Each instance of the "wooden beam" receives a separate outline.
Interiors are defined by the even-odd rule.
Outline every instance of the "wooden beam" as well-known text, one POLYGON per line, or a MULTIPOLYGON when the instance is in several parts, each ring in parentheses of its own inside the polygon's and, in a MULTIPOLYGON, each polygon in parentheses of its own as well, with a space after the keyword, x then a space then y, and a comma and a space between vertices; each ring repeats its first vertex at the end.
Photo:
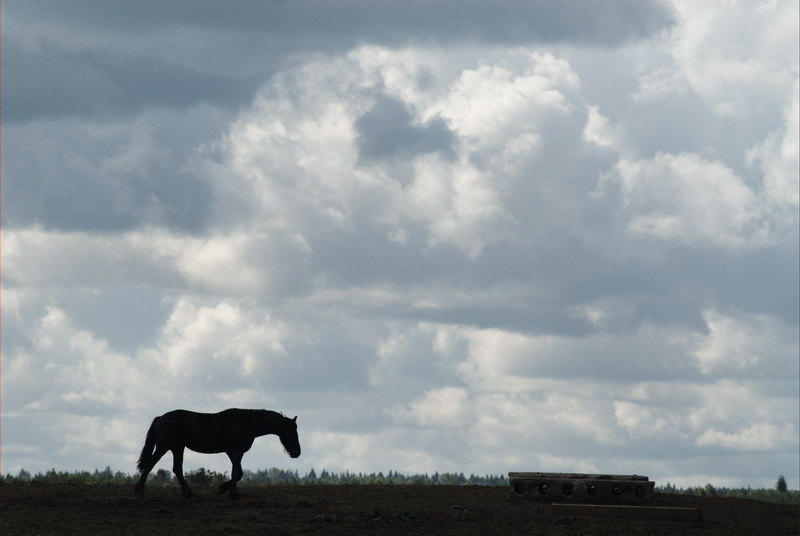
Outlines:
POLYGON ((602 480, 647 481, 650 479, 646 476, 636 475, 622 475, 600 474, 564 473, 527 472, 526 472, 508 472, 509 479, 561 479, 602 480))
POLYGON ((578 516, 612 518, 637 519, 674 520, 685 521, 702 521, 702 509, 698 508, 666 507, 616 505, 597 505, 556 503, 552 505, 554 513, 558 514, 578 516))

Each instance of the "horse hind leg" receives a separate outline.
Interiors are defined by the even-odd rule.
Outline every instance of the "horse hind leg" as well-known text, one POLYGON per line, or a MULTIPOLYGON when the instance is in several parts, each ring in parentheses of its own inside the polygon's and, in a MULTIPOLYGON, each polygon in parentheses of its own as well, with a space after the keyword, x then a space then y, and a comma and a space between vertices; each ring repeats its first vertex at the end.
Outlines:
POLYGON ((144 487, 149 474, 153 468, 168 450, 169 449, 158 447, 147 460, 141 471, 141 476, 135 487, 135 493, 141 496, 144 492, 144 487))
POLYGON ((182 489, 183 495, 187 498, 191 498, 194 494, 184 478, 182 466, 183 460, 184 446, 172 448, 173 460, 173 471, 182 489))

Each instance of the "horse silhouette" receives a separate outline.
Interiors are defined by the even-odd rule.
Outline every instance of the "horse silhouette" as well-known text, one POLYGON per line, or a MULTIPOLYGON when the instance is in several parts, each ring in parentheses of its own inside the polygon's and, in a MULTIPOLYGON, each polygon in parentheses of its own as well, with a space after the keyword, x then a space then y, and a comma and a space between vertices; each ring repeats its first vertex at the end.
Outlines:
POLYGON ((188 498, 194 495, 183 475, 183 458, 184 448, 201 453, 226 453, 232 462, 231 479, 220 485, 219 494, 229 491, 231 499, 238 496, 237 483, 243 476, 241 461, 243 456, 251 447, 256 437, 271 434, 277 435, 290 457, 297 458, 301 453, 297 431, 297 416, 291 419, 278 412, 260 409, 244 409, 232 408, 214 414, 202 413, 183 410, 174 410, 154 419, 146 435, 146 439, 137 464, 141 476, 134 489, 137 494, 142 496, 148 474, 168 450, 173 454, 173 472, 181 486, 183 495, 188 498))

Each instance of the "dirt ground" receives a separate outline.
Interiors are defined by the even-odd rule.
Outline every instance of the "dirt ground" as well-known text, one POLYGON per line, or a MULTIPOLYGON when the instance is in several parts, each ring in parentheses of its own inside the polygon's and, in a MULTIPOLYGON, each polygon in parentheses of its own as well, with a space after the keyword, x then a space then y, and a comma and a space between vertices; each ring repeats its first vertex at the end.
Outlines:
POLYGON ((126 535, 160 534, 191 535, 373 535, 562 535, 566 536, 643 535, 722 535, 797 536, 800 532, 800 505, 779 505, 742 499, 657 495, 654 506, 702 507, 704 520, 699 522, 608 519, 596 519, 555 514, 549 504, 535 502, 515 495, 509 488, 461 486, 381 486, 373 485, 240 487, 244 497, 233 501, 209 488, 196 488, 197 497, 187 500, 173 487, 148 487, 145 497, 137 498, 130 486, 0 485, 0 535, 84 535, 103 534, 126 535))

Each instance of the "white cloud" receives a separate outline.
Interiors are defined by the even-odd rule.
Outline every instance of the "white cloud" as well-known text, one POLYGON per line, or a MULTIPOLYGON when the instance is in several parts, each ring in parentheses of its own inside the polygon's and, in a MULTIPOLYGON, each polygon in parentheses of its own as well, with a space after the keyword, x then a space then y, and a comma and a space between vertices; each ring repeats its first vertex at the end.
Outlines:
POLYGON ((430 332, 428 328, 423 325, 411 330, 393 329, 389 335, 378 342, 376 350, 376 359, 369 369, 370 384, 377 388, 387 388, 407 381, 412 389, 420 389, 423 383, 434 382, 442 369, 441 363, 431 352, 430 332))
POLYGON ((796 444, 797 429, 789 424, 779 425, 768 423, 757 423, 733 432, 726 432, 711 428, 705 431, 697 438, 697 445, 702 447, 717 446, 727 449, 750 451, 759 450, 772 450, 779 446, 796 444))
POLYGON ((753 448, 758 435, 759 430, 767 432, 758 448, 777 452, 788 451, 798 443, 796 426, 798 410, 794 401, 778 393, 764 392, 757 382, 745 382, 722 379, 708 385, 693 387, 696 391, 695 399, 685 411, 685 428, 691 431, 698 446, 722 445, 733 448, 736 444, 738 435, 741 448, 753 448), (778 432, 783 435, 783 440, 777 441, 778 432))
POLYGON ((309 249, 304 240, 298 236, 272 236, 259 232, 235 231, 231 233, 203 238, 183 238, 165 237, 160 246, 173 254, 176 271, 184 277, 190 286, 222 294, 267 295, 284 292, 300 283, 299 278, 307 266, 309 249))
POLYGON ((625 429, 632 440, 638 440, 642 439, 668 441, 683 440, 688 434, 681 430, 682 423, 669 420, 665 417, 653 415, 652 411, 640 404, 624 401, 614 401, 614 413, 617 423, 621 428, 625 429))
POLYGON ((332 432, 313 432, 308 435, 308 444, 318 455, 310 465, 318 469, 325 468, 339 471, 362 472, 371 472, 395 470, 410 473, 456 470, 454 466, 441 456, 436 455, 422 445, 416 444, 415 440, 404 433, 391 430, 385 430, 367 434, 332 432))
POLYGON ((597 106, 590 106, 588 112, 588 119, 583 132, 584 139, 600 147, 608 148, 615 147, 619 144, 618 136, 613 131, 609 123, 608 118, 602 115, 597 106))
POLYGON ((694 362, 686 353, 685 344, 679 336, 683 331, 643 324, 635 333, 589 334, 582 336, 531 335, 508 330, 490 329, 440 327, 435 337, 434 347, 445 359, 455 374, 477 392, 519 393, 552 388, 551 382, 574 378, 602 381, 608 380, 626 382, 646 378, 656 378, 663 374, 688 374, 694 371, 694 362))
POLYGON ((705 311, 704 318, 710 332, 697 346, 693 353, 699 364, 701 373, 707 374, 715 369, 728 366, 736 370, 745 370, 755 368, 764 358, 756 353, 765 346, 757 340, 757 335, 763 332, 763 326, 756 327, 722 315, 715 311, 705 311))
POLYGON ((785 128, 775 132, 747 152, 746 159, 749 164, 758 166, 763 174, 763 186, 765 202, 769 208, 777 212, 775 224, 796 227, 798 207, 800 203, 800 180, 798 176, 800 144, 800 91, 800 86, 796 82, 791 91, 789 102, 784 111, 785 128))
POLYGON ((532 53, 528 61, 529 65, 520 73, 501 65, 484 65, 474 69, 465 69, 447 94, 431 110, 442 115, 459 135, 468 152, 477 150, 498 151, 518 138, 537 132, 551 116, 568 112, 570 99, 579 88, 579 80, 567 62, 550 54, 532 53))
POLYGON ((411 402, 408 408, 393 408, 389 413, 400 422, 411 422, 420 426, 437 427, 462 427, 467 424, 471 413, 467 391, 463 388, 455 387, 445 387, 432 390, 426 393, 422 397, 411 402))
POLYGON ((516 455, 521 461, 532 455, 563 455, 569 453, 580 455, 604 446, 619 445, 621 440, 615 432, 609 410, 610 404, 601 398, 591 385, 581 382, 551 382, 547 389, 542 388, 523 393, 491 393, 480 396, 476 401, 477 424, 472 431, 480 435, 482 444, 491 449, 506 450, 508 455, 516 455))
POLYGON ((734 311, 725 314, 715 310, 707 310, 702 314, 708 332, 695 334, 684 342, 690 355, 694 358, 701 373, 707 375, 722 375, 777 378, 798 367, 789 357, 798 351, 797 329, 772 316, 760 314, 744 314, 734 311))
POLYGON ((300 237, 267 235, 256 231, 237 230, 224 235, 213 235, 201 238, 155 229, 138 230, 116 234, 101 234, 52 231, 34 227, 4 232, 3 258, 15 268, 4 276, 11 284, 26 287, 61 285, 80 287, 109 287, 134 284, 144 284, 197 290, 212 293, 244 295, 281 293, 301 283, 300 277, 307 263, 308 247, 300 237))
POLYGON ((163 329, 157 346, 143 351, 140 356, 163 368, 170 376, 184 379, 193 378, 202 384, 214 384, 223 389, 232 387, 243 380, 254 380, 268 370, 270 361, 288 358, 282 343, 286 336, 286 328, 259 311, 244 311, 239 305, 223 302, 213 306, 201 306, 187 299, 181 299, 176 304, 173 312, 163 329))
POLYGON ((128 409, 141 407, 141 397, 153 387, 132 357, 114 350, 103 340, 84 330, 77 329, 63 310, 51 306, 44 309, 32 333, 32 347, 20 348, 5 358, 8 363, 6 373, 11 382, 6 393, 10 404, 30 411, 51 413, 66 411, 96 415, 128 409), (42 390, 41 385, 47 385, 48 389, 42 390))
MULTIPOLYGON (((422 229, 429 248, 452 243, 474 260, 487 244, 506 239, 514 217, 505 203, 514 181, 527 182, 520 170, 539 154, 543 133, 555 125, 571 125, 574 116, 587 113, 579 98, 580 83, 567 62, 550 54, 513 52, 508 64, 472 66, 473 58, 459 70, 443 65, 441 56, 418 49, 390 50, 364 46, 343 57, 310 56, 264 85, 252 107, 244 111, 219 143, 212 145, 192 165, 215 191, 216 220, 228 226, 245 222, 260 229, 297 233, 312 242, 322 229, 347 230, 365 217, 385 229, 392 240, 407 244, 413 231, 422 229), (414 126, 442 120, 453 136, 451 150, 417 154, 402 162, 392 159, 367 162, 360 158, 356 123, 385 94, 407 109, 414 126)), ((387 131, 408 125, 382 125, 387 131)))
POLYGON ((144 233, 134 233, 128 237, 117 235, 51 231, 33 227, 19 230, 8 230, 4 232, 3 249, 4 260, 14 267, 10 272, 4 270, 4 280, 10 284, 24 287, 49 286, 98 286, 118 284, 129 280, 128 274, 132 274, 141 281, 152 281, 161 278, 158 254, 150 246, 159 239, 144 233))
POLYGON ((485 243, 493 238, 491 226, 495 221, 502 218, 502 211, 496 190, 486 176, 473 166, 467 163, 452 164, 444 161, 437 157, 422 157, 415 162, 415 177, 413 185, 409 187, 408 194, 401 202, 405 206, 403 210, 415 220, 427 224, 429 231, 428 243, 433 247, 450 241, 474 258, 480 254, 485 243))
POLYGON ((603 180, 618 183, 622 200, 621 213, 628 221, 628 227, 631 232, 642 236, 676 240, 687 243, 710 243, 729 248, 739 248, 762 244, 770 238, 765 226, 758 196, 734 171, 720 162, 706 160, 695 154, 689 153, 674 154, 658 153, 652 159, 640 160, 620 159, 612 174, 605 176, 603 180))
POLYGON ((794 45, 798 38, 798 5, 794 2, 770 2, 756 3, 737 0, 725 3, 724 7, 717 3, 704 3, 680 0, 672 3, 679 15, 679 21, 666 45, 674 61, 672 65, 659 68, 645 77, 641 94, 660 95, 683 90, 686 86, 705 101, 714 112, 723 116, 749 116, 759 113, 761 107, 770 106, 775 94, 781 94, 797 80, 798 51, 794 45))
POLYGON ((468 359, 460 363, 457 369, 460 375, 475 388, 492 391, 511 392, 530 389, 536 382, 532 374, 526 374, 525 369, 535 368, 535 364, 540 358, 540 353, 547 350, 554 342, 552 337, 533 337, 496 330, 475 330, 467 329, 463 333, 469 344, 468 359))

